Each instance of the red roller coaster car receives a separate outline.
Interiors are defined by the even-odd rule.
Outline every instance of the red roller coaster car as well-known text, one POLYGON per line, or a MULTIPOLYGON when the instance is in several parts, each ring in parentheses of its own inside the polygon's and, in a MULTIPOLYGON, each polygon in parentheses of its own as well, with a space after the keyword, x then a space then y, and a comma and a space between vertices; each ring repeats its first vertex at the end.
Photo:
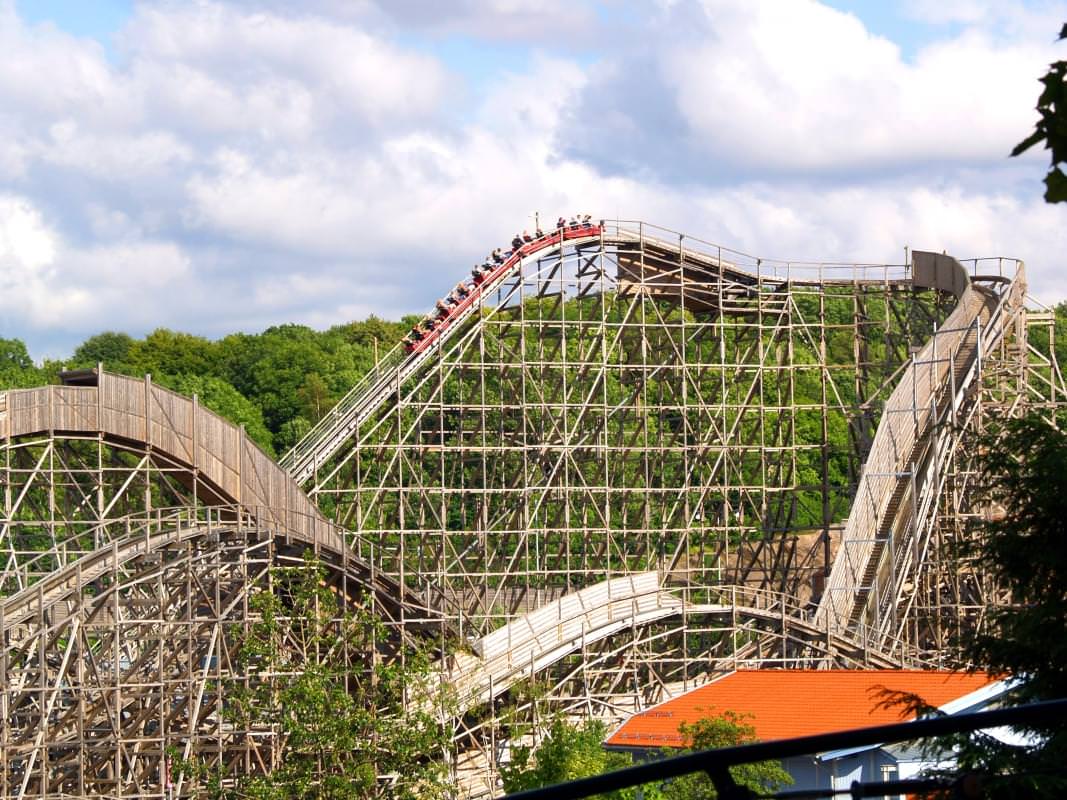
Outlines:
POLYGON ((435 328, 419 340, 406 347, 407 352, 413 354, 422 352, 429 348, 452 323, 468 308, 475 303, 481 295, 484 287, 491 284, 511 269, 518 260, 539 250, 555 245, 560 245, 563 241, 600 235, 602 226, 577 224, 564 227, 525 244, 512 253, 504 262, 498 265, 473 287, 470 293, 459 302, 449 308, 447 314, 439 318, 435 328))

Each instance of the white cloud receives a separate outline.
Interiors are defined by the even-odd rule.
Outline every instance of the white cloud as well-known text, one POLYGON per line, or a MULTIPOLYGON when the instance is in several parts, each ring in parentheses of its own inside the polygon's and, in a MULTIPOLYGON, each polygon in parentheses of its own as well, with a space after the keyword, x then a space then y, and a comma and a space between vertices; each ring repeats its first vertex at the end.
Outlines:
POLYGON ((487 220, 497 236, 510 235, 509 227, 530 225, 528 218, 537 207, 548 210, 569 194, 576 204, 580 199, 570 183, 580 166, 555 163, 551 140, 561 108, 581 85, 581 72, 566 62, 540 59, 535 74, 508 77, 486 98, 476 123, 453 134, 423 131, 385 137, 376 150, 368 154, 312 148, 263 163, 244 151, 220 150, 210 167, 200 171, 187 183, 191 205, 187 217, 189 224, 250 242, 268 242, 288 250, 339 258, 380 258, 406 252, 410 257, 440 257, 471 246, 464 260, 479 257, 478 248, 491 249, 492 240, 464 235, 463 231, 477 231, 485 238, 487 220), (538 93, 537 86, 574 87, 552 93, 538 93))
POLYGON ((55 252, 54 234, 46 227, 39 212, 24 198, 8 195, 0 195, 0 258, 7 272, 18 274, 34 274, 53 260, 55 252))
POLYGON ((39 211, 25 198, 9 195, 0 195, 0 309, 6 319, 14 318, 34 327, 46 327, 57 318, 77 308, 86 298, 85 292, 72 286, 58 275, 55 264, 60 238, 44 221, 39 211))
POLYGON ((173 243, 135 240, 80 250, 69 247, 63 254, 65 260, 70 266, 70 272, 74 273, 87 288, 98 287, 107 292, 129 292, 133 295, 143 291, 165 290, 174 286, 188 275, 190 266, 188 257, 173 243))
POLYGON ((124 48, 132 62, 132 75, 145 91, 145 101, 151 113, 166 117, 173 115, 215 131, 258 131, 268 137, 280 134, 289 138, 311 137, 335 126, 390 128, 432 115, 446 88, 446 74, 436 59, 394 45, 359 29, 321 18, 237 10, 218 3, 142 5, 121 37, 124 48))
POLYGON ((32 329, 50 329, 59 325, 98 326, 116 318, 137 326, 151 325, 166 297, 172 310, 180 310, 183 304, 179 289, 189 272, 189 260, 174 243, 138 239, 84 247, 71 246, 46 220, 27 198, 0 194, 0 312, 5 320, 15 320, 32 329))
POLYGON ((569 42, 595 35, 602 26, 589 3, 576 0, 451 0, 445 3, 427 3, 420 0, 378 0, 377 4, 380 10, 404 26, 429 29, 438 33, 455 33, 483 37, 498 41, 544 41, 552 39, 569 42))
POLYGON ((1063 23, 1067 10, 1061 0, 943 0, 933 3, 922 0, 904 0, 903 10, 912 18, 922 23, 936 25, 960 25, 982 29, 998 38, 1026 38, 1043 43, 1052 42, 1063 23))
POLYGON ((501 0, 433 5, 310 0, 299 12, 280 2, 142 2, 118 38, 117 57, 110 60, 99 45, 45 27, 28 27, 0 0, 0 42, 9 68, 0 73, 0 333, 33 339, 37 330, 75 342, 105 326, 141 331, 160 325, 212 335, 288 322, 328 325, 374 312, 389 317, 425 308, 487 251, 533 223, 533 212, 641 218, 768 257, 846 260, 900 260, 904 244, 972 256, 992 252, 1026 257, 1034 285, 1044 297, 1061 297, 1067 288, 1054 276, 1067 246, 1062 210, 1040 203, 1041 155, 1007 163, 1006 151, 1032 127, 1036 80, 1049 58, 1050 29, 1037 36, 1032 14, 1013 28, 960 2, 944 36, 905 59, 896 44, 869 33, 855 17, 814 3, 677 2, 598 12, 587 4, 501 0), (472 62, 494 70, 468 86, 430 43, 473 39, 517 50, 506 71, 475 53, 472 62), (598 30, 604 56, 575 58, 573 31, 598 30))
POLYGON ((111 181, 118 181, 136 177, 149 177, 156 176, 173 164, 192 161, 193 149, 168 131, 152 131, 127 136, 119 135, 103 135, 83 131, 75 120, 67 119, 50 126, 48 139, 38 144, 37 153, 43 162, 73 169, 85 175, 111 181))
POLYGON ((987 28, 970 28, 920 49, 913 61, 905 60, 897 44, 868 32, 858 18, 810 0, 782 3, 768 0, 686 3, 670 7, 651 29, 652 33, 636 55, 624 52, 596 73, 567 131, 573 153, 623 170, 644 159, 652 168, 675 177, 688 172, 694 180, 735 180, 743 170, 765 175, 872 175, 889 170, 925 170, 932 161, 944 167, 1003 158, 1034 122, 1035 80, 1056 51, 1047 38, 1025 37, 1006 41, 987 28), (616 135, 616 140, 594 137, 599 126, 616 135), (655 138, 666 131, 669 140, 662 148, 655 138))

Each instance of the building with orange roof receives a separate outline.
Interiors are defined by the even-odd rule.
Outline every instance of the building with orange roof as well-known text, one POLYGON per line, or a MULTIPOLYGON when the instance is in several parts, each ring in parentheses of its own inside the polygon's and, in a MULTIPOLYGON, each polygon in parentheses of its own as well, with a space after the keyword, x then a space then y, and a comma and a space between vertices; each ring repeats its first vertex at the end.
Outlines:
MULTIPOLYGON (((634 715, 610 735, 604 745, 610 749, 634 751, 650 756, 662 750, 688 746, 678 727, 729 711, 747 716, 759 740, 768 741, 907 721, 915 717, 900 706, 885 702, 890 692, 914 695, 948 714, 980 710, 995 702, 1007 688, 1007 682, 984 673, 970 674, 940 671, 906 670, 741 670, 724 675, 703 686, 634 715)), ((847 789, 855 779, 863 782, 903 779, 918 773, 928 762, 913 748, 905 746, 878 747, 874 746, 788 759, 782 764, 795 780, 795 789, 847 789)))

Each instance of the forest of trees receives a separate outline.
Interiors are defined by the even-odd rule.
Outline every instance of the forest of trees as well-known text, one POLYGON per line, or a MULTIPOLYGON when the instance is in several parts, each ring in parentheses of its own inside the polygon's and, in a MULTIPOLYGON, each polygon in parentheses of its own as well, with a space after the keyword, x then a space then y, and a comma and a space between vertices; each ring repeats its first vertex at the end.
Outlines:
POLYGON ((0 338, 0 388, 22 388, 57 382, 60 371, 103 364, 109 371, 139 377, 150 373, 156 383, 187 395, 198 394, 202 403, 233 422, 244 425, 249 435, 270 454, 280 455, 299 439, 374 364, 376 351, 382 356, 391 349, 411 326, 413 318, 391 323, 372 316, 364 321, 342 324, 320 332, 301 325, 278 325, 258 334, 235 333, 214 341, 198 336, 160 328, 139 339, 112 330, 95 335, 78 345, 69 358, 35 364, 21 340, 0 338))
MULTIPOLYGON (((243 424, 249 436, 272 456, 281 456, 309 430, 378 360, 387 354, 416 320, 414 316, 391 322, 372 316, 365 320, 341 324, 322 331, 295 324, 278 325, 256 334, 234 333, 217 340, 161 328, 138 339, 123 332, 106 331, 92 336, 78 345, 68 358, 35 363, 22 340, 0 338, 0 389, 29 387, 58 382, 60 371, 103 364, 108 371, 138 377, 150 374, 156 383, 187 395, 197 394, 204 405, 236 424, 243 424)), ((1056 307, 1057 332, 1055 345, 1060 363, 1067 364, 1067 301, 1056 307)), ((834 419, 830 438, 842 440, 834 450, 847 451, 845 427, 834 419)), ((798 437, 817 436, 806 419, 798 421, 798 437)), ((806 473, 818 465, 803 463, 798 481, 809 484, 814 478, 806 473)), ((797 385, 798 395, 817 392, 818 386, 797 385)), ((1047 342, 1035 342, 1043 350, 1047 342)), ((838 474, 835 485, 845 479, 838 474)))
MULTIPOLYGON (((244 425, 250 437, 272 455, 282 455, 316 422, 374 365, 376 359, 391 350, 416 320, 413 316, 390 322, 373 316, 365 320, 346 323, 320 331, 296 324, 277 325, 257 334, 234 333, 217 340, 161 328, 139 338, 113 331, 96 334, 79 344, 68 358, 34 363, 23 340, 0 337, 0 389, 32 387, 57 382, 61 370, 95 366, 102 362, 109 371, 139 377, 150 373, 156 383, 187 395, 198 394, 203 404, 235 423, 244 425)), ((1067 364, 1067 301, 1056 307, 1057 329, 1056 348, 1060 364, 1067 364)))
MULTIPOLYGON (((392 322, 373 317, 320 331, 297 325, 278 325, 258 334, 234 333, 214 341, 191 334, 158 329, 139 339, 113 330, 94 335, 78 345, 68 359, 35 365, 20 340, 0 340, 0 388, 34 386, 57 381, 60 370, 104 365, 108 371, 138 377, 150 373, 155 383, 187 395, 196 394, 202 404, 243 428, 270 455, 279 457, 295 444, 381 358, 394 348, 415 318, 392 322)), ((855 468, 856 431, 851 431, 844 413, 830 413, 825 421, 828 449, 820 449, 823 425, 819 415, 807 410, 769 433, 768 445, 802 446, 783 478, 796 489, 790 496, 775 496, 766 514, 767 525, 800 530, 814 529, 846 513, 855 468), (823 504, 823 471, 828 476, 828 500, 823 504)), ((907 345, 923 340, 940 311, 931 305, 932 294, 896 298, 892 314, 887 303, 857 300, 847 291, 825 297, 823 313, 828 322, 826 361, 838 367, 834 396, 848 407, 858 405, 855 383, 846 370, 856 356, 849 328, 856 316, 867 329, 870 370, 865 390, 880 386, 906 355, 907 345), (904 320, 894 316, 908 302, 921 312, 904 320)), ((532 361, 542 357, 537 349, 565 343, 567 364, 589 357, 598 348, 600 299, 573 299, 560 305, 559 300, 530 298, 524 304, 525 317, 539 321, 538 337, 521 336, 517 326, 493 326, 484 333, 486 350, 501 359, 524 348, 532 361)), ((675 442, 683 429, 694 435, 703 424, 699 408, 680 410, 677 390, 668 374, 648 377, 644 411, 612 417, 612 424, 641 427, 660 444, 675 442)), ((761 375, 758 386, 765 404, 776 407, 794 401, 810 409, 821 404, 818 359, 813 343, 799 337, 790 343, 790 360, 798 369, 761 375)), ((515 387, 503 372, 482 373, 481 403, 503 403, 499 411, 487 410, 480 425, 503 436, 521 424, 507 404, 515 387)), ((702 371, 712 397, 721 391, 728 402, 743 403, 751 380, 711 369, 702 371)), ((653 336, 650 346, 670 353, 677 331, 669 329, 656 333, 635 334, 615 348, 622 358, 640 359, 640 336, 653 336)), ((624 370, 615 369, 606 378, 602 393, 613 404, 627 404, 634 391, 624 370)), ((687 342, 687 358, 714 364, 719 357, 715 336, 687 342)), ((665 458, 655 474, 664 485, 684 485, 684 462, 665 458)), ((726 348, 744 347, 736 341, 751 336, 746 323, 734 320, 720 331, 726 348)), ((820 312, 812 296, 797 296, 798 314, 807 318, 820 312)), ((738 427, 738 437, 753 439, 759 421, 750 414, 738 427)), ((566 367, 541 367, 541 379, 565 381, 566 367)), ((445 397, 457 401, 467 385, 462 378, 444 389, 445 397)), ((456 507, 448 512, 456 528, 463 529, 461 496, 456 495, 456 507)), ((759 463, 744 465, 754 473, 738 482, 752 485, 761 480, 759 463)), ((670 305, 661 312, 677 322, 691 316, 670 305)), ((608 320, 622 322, 623 304, 611 305, 608 320)), ((552 424, 549 411, 545 420, 525 419, 532 429, 552 424)), ((590 481, 597 481, 603 466, 589 461, 590 481)), ((742 502, 736 497, 721 500, 736 509, 742 502)), ((443 427, 450 430, 461 423, 453 418, 443 427)))

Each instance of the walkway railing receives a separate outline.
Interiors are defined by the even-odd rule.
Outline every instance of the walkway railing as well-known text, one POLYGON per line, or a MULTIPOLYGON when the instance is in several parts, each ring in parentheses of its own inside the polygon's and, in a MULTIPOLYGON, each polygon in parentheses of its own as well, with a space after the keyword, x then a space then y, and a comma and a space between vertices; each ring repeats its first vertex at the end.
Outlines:
POLYGON ((409 352, 400 344, 394 347, 376 367, 357 383, 320 422, 277 463, 302 485, 316 475, 318 468, 327 462, 359 428, 391 396, 398 393, 405 380, 442 347, 467 319, 482 312, 482 299, 498 288, 527 262, 562 248, 564 244, 575 245, 600 239, 602 229, 594 227, 574 227, 546 236, 527 245, 490 273, 443 323, 443 330, 435 331, 429 344, 421 344, 415 351, 409 352))
MULTIPOLYGON (((482 311, 483 301, 532 259, 539 259, 566 246, 595 242, 607 248, 633 247, 669 254, 681 268, 691 264, 719 271, 726 282, 758 287, 762 282, 857 283, 883 284, 908 282, 911 268, 905 265, 874 265, 796 262, 759 258, 641 221, 607 220, 591 227, 568 227, 526 245, 491 273, 443 322, 444 329, 433 332, 429 345, 419 343, 411 353, 398 343, 296 445, 279 460, 279 464, 300 484, 306 484, 389 398, 398 393, 403 383, 464 327, 462 323, 482 311)), ((324 482, 321 475, 315 479, 316 484, 324 482)))

